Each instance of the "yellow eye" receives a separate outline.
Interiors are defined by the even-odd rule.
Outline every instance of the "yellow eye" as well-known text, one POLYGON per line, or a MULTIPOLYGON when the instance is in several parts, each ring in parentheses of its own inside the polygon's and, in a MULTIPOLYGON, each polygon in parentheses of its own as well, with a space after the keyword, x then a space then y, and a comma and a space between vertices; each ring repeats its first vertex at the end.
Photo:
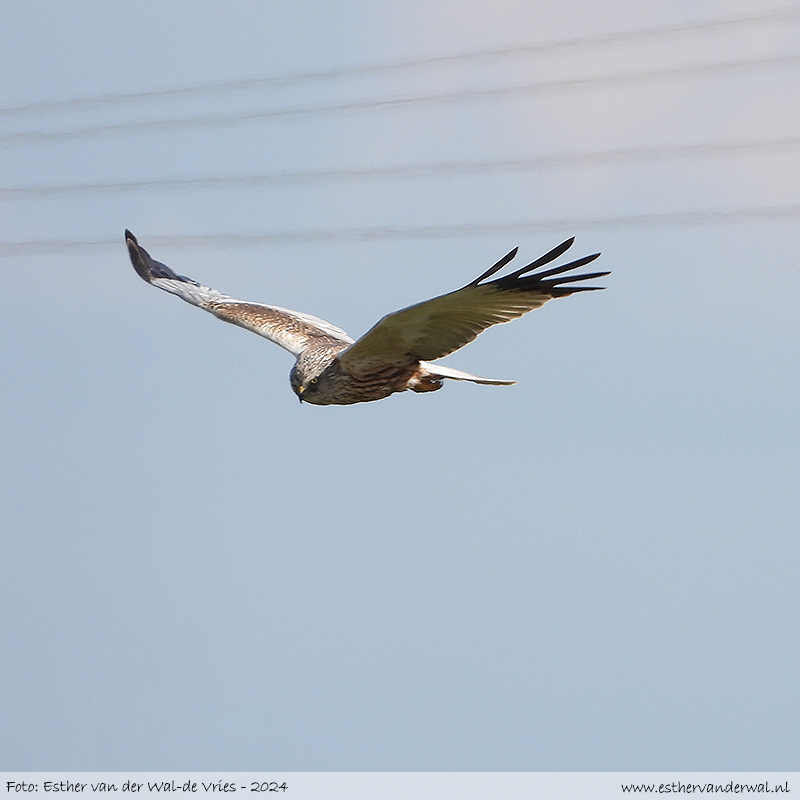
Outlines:
POLYGON ((316 384, 317 382, 317 378, 312 378, 310 382, 312 384, 316 384))

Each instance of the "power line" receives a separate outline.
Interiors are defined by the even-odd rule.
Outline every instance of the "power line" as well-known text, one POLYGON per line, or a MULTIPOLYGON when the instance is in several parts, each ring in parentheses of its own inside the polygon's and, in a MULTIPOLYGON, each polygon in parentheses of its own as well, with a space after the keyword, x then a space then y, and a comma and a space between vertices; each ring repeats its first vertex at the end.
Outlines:
POLYGON ((800 14, 800 6, 794 5, 752 14, 728 16, 569 38, 491 48, 468 52, 347 66, 325 70, 284 73, 229 81, 207 82, 189 86, 143 92, 113 93, 90 97, 80 97, 61 100, 32 102, 0 109, 0 116, 7 116, 50 111, 90 108, 113 103, 135 102, 200 94, 228 92, 279 85, 284 85, 377 74, 392 70, 422 68, 464 62, 532 55, 538 53, 570 48, 584 48, 686 33, 790 19, 800 14))
POLYGON ((597 75, 580 78, 558 79, 511 86, 494 87, 485 89, 468 89, 423 95, 404 96, 308 106, 280 107, 244 113, 202 115, 190 117, 93 125, 53 131, 26 131, 0 136, 0 145, 8 145, 91 137, 109 134, 133 133, 230 124, 270 118, 338 112, 353 112, 381 109, 387 110, 416 105, 425 105, 523 95, 594 87, 604 85, 642 83, 695 75, 728 74, 755 68, 779 68, 800 64, 800 53, 786 55, 678 66, 638 72, 597 75))
MULTIPOLYGON (((495 223, 449 224, 420 227, 380 226, 282 232, 270 234, 227 233, 177 236, 152 236, 147 239, 152 246, 196 246, 229 247, 277 245, 317 242, 358 241, 411 238, 452 238, 491 235, 506 233, 541 232, 591 229, 685 227, 733 223, 748 223, 789 219, 800 216, 800 203, 735 209, 704 210, 624 215, 602 217, 553 219, 542 221, 521 220, 495 223)), ((27 254, 55 253, 73 250, 119 248, 123 246, 121 237, 106 239, 89 240, 43 239, 19 242, 0 242, 0 257, 27 254)))
POLYGON ((249 187, 273 184, 329 182, 369 179, 423 177, 437 175, 460 175, 497 171, 526 170, 630 162, 643 162, 677 158, 700 159, 733 155, 786 152, 800 148, 800 137, 786 137, 774 139, 754 140, 647 147, 642 146, 586 152, 569 151, 530 157, 490 160, 478 162, 445 162, 358 168, 286 171, 244 176, 217 176, 108 182, 90 182, 75 184, 57 184, 21 187, 0 187, 0 202, 22 198, 112 191, 130 191, 156 189, 179 190, 203 188, 249 187))

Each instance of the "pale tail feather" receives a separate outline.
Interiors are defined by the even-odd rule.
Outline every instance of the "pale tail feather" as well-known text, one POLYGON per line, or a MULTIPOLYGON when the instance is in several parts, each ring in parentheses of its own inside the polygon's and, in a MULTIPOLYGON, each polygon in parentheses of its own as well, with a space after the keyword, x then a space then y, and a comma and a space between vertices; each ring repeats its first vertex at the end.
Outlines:
POLYGON ((489 379, 473 375, 465 372, 441 365, 428 362, 420 361, 420 366, 429 372, 432 376, 457 380, 468 381, 480 384, 493 385, 511 385, 517 382, 513 380, 489 379))

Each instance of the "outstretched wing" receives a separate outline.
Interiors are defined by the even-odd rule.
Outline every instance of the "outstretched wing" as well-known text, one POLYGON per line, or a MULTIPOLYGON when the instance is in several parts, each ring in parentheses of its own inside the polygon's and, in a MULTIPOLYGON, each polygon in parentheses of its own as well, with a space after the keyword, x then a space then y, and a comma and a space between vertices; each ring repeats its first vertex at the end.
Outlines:
POLYGON ((483 282, 504 267, 516 254, 516 248, 471 283, 460 289, 387 315, 351 346, 338 355, 339 360, 353 373, 369 369, 377 364, 407 363, 419 360, 431 361, 446 356, 474 340, 478 334, 493 325, 507 322, 541 306, 551 298, 603 288, 565 285, 578 281, 597 278, 610 273, 604 272, 567 276, 563 274, 584 266, 598 257, 599 253, 580 258, 565 265, 530 274, 534 270, 558 258, 572 245, 575 239, 569 239, 532 263, 505 276, 488 282, 483 282))
POLYGON ((139 245, 135 236, 126 230, 126 241, 132 263, 137 273, 147 282, 159 288, 176 295, 188 302, 212 313, 223 320, 237 325, 267 338, 297 356, 310 345, 334 340, 347 343, 354 341, 346 332, 317 317, 274 306, 269 306, 238 300, 202 285, 186 277, 178 275, 165 265, 152 259, 144 248, 139 245))

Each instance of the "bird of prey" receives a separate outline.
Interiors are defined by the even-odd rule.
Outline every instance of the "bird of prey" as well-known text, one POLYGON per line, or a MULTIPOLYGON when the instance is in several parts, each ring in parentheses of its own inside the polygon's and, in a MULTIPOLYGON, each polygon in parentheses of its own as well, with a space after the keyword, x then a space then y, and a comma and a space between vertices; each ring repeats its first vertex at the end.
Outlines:
POLYGON ((564 275, 597 259, 599 252, 534 274, 534 270, 551 262, 567 251, 575 239, 570 238, 533 262, 502 277, 487 281, 515 257, 516 248, 465 287, 386 315, 356 341, 343 330, 317 317, 283 308, 235 299, 180 275, 162 263, 152 259, 133 234, 126 230, 126 242, 134 269, 145 281, 219 317, 271 340, 297 357, 290 374, 291 387, 301 401, 317 405, 348 404, 377 400, 407 389, 417 392, 437 391, 445 378, 488 385, 510 385, 516 381, 484 378, 431 362, 464 347, 488 327, 517 318, 554 298, 604 287, 574 286, 574 282, 599 278, 610 272, 564 275))

